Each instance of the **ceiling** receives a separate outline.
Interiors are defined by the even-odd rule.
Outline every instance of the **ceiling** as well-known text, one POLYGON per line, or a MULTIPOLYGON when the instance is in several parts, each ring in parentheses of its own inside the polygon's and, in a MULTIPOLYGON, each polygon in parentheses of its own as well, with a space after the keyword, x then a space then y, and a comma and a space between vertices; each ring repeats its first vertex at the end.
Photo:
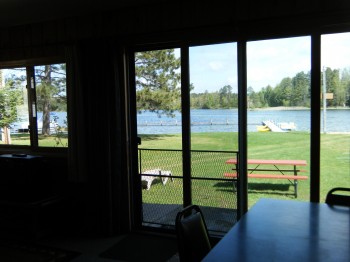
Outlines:
POLYGON ((92 13, 107 11, 120 8, 133 6, 148 3, 159 2, 159 0, 84 0, 60 0, 56 1, 48 0, 0 0, 0 27, 7 27, 39 22, 82 15, 86 15, 92 13))

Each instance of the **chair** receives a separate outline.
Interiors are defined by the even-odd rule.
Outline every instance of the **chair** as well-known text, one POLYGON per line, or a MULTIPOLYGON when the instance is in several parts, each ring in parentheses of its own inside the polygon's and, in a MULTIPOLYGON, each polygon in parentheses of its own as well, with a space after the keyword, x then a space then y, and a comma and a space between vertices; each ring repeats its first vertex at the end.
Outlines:
POLYGON ((350 188, 346 188, 336 187, 338 188, 334 188, 329 191, 326 197, 326 201, 325 202, 330 205, 334 205, 349 206, 350 208, 350 188), (340 194, 342 193, 346 193, 347 191, 347 194, 340 194))
POLYGON ((177 214, 175 223, 177 238, 180 261, 190 261, 192 262, 201 261, 211 249, 211 245, 207 228, 203 215, 200 209, 197 205, 190 205, 185 208, 177 214))

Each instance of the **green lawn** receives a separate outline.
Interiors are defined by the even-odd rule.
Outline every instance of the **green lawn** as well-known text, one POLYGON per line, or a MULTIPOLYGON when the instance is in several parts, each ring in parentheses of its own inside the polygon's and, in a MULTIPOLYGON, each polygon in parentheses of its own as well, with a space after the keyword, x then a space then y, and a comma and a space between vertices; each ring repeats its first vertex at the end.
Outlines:
MULTIPOLYGON (((308 162, 304 175, 310 176, 310 134, 305 132, 276 133, 272 132, 250 132, 248 136, 248 157, 263 159, 302 159, 308 162)), ((350 187, 350 134, 321 134, 321 201, 324 201, 326 194, 331 188, 339 186, 350 187)), ((284 180, 276 180, 250 179, 248 187, 249 199, 249 206, 253 205, 259 198, 265 198, 294 199, 293 194, 294 190, 291 184, 284 180)), ((212 182, 195 180, 193 184, 193 200, 205 204, 213 201, 216 206, 228 206, 226 199, 231 199, 232 193, 232 184, 223 182, 212 182)), ((192 150, 225 151, 238 151, 238 140, 237 133, 224 133, 192 133, 191 138, 192 150)), ((224 163, 228 155, 193 155, 192 163, 194 176, 213 177, 221 177, 228 167, 224 163)), ((181 180, 176 180, 172 183, 167 182, 167 187, 163 187, 160 183, 151 186, 153 190, 143 191, 143 197, 153 196, 161 202, 168 203, 182 203, 182 185, 181 180), (163 194, 167 194, 166 198, 158 196, 163 194)), ((181 135, 142 135, 142 145, 138 148, 169 149, 181 149, 181 135)), ((161 153, 155 156, 154 160, 150 159, 150 168, 155 162, 163 166, 167 163, 167 168, 173 171, 175 175, 182 176, 180 152, 174 159, 174 154, 161 153)), ((39 145, 45 147, 62 147, 67 145, 67 138, 63 136, 57 145, 57 136, 39 136, 39 145)), ((310 192, 310 180, 300 181, 298 187, 298 200, 308 201, 310 192)), ((29 145, 29 134, 12 135, 12 144, 23 145, 29 145)))
MULTIPOLYGON (((62 134, 56 135, 58 134, 53 134, 50 136, 44 136, 39 134, 38 136, 38 140, 39 146, 44 147, 67 147, 68 143, 67 135, 66 134, 62 134)), ((24 133, 22 134, 13 134, 11 135, 12 145, 30 145, 30 138, 29 133, 24 133)), ((0 144, 3 144, 1 140, 0 139, 0 144)))
MULTIPOLYGON (((248 134, 248 158, 271 159, 299 159, 306 160, 308 164, 304 169, 303 175, 310 176, 310 134, 305 132, 276 133, 272 132, 252 132, 248 134)), ((321 147, 321 201, 323 201, 328 191, 332 188, 338 186, 350 187, 350 158, 349 154, 350 146, 350 134, 322 134, 321 147)), ((293 187, 287 180, 278 180, 250 179, 248 187, 249 201, 249 206, 253 205, 259 198, 294 199, 293 192, 293 187)), ((191 137, 191 142, 192 150, 210 150, 214 151, 225 150, 238 150, 238 142, 237 133, 193 133, 191 137)), ((200 202, 204 202, 208 198, 217 199, 215 205, 220 206, 225 206, 225 195, 232 194, 232 185, 212 182, 210 186, 214 188, 208 197, 208 181, 205 187, 202 181, 197 181, 193 183, 193 198, 200 202)), ((143 135, 141 148, 168 149, 181 149, 181 135, 143 135)), ((201 170, 201 175, 208 176, 213 173, 209 169, 224 159, 219 160, 215 157, 211 157, 203 162, 192 161, 194 171, 197 165, 201 170)), ((298 200, 305 201, 309 201, 310 189, 310 179, 298 182, 298 200)), ((161 185, 156 184, 152 192, 143 190, 143 196, 146 200, 149 194, 156 194, 157 190, 166 190, 161 185)), ((166 201, 175 202, 181 201, 181 199, 173 199, 180 197, 175 195, 166 201)), ((177 186, 181 188, 181 182, 178 181, 177 186)), ((220 176, 221 170, 215 174, 220 176)), ((172 186, 170 182, 168 188, 172 186)))

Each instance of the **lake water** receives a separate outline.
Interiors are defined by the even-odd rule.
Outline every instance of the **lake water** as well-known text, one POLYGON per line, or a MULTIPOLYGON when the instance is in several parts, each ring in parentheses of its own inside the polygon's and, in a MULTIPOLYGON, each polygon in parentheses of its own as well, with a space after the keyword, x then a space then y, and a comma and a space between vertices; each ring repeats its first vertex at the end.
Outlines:
MULTIPOLYGON (((191 110, 191 132, 195 133, 200 132, 238 132, 238 113, 237 109, 219 109, 211 110, 197 109, 195 110, 191 110)), ((310 110, 252 110, 248 112, 248 132, 256 132, 257 130, 256 126, 261 125, 262 121, 267 120, 271 120, 278 123, 283 122, 293 122, 296 126, 296 131, 310 131, 310 110)), ((181 114, 177 111, 174 118, 164 116, 158 117, 157 114, 149 112, 144 112, 137 115, 138 127, 138 134, 174 134, 181 133, 181 114)), ((326 115, 326 132, 350 132, 350 110, 346 109, 338 109, 336 110, 327 110, 326 115)), ((323 132, 323 113, 321 110, 321 129, 323 132)))
MULTIPOLYGON (((211 110, 197 109, 191 111, 191 132, 197 133, 200 132, 238 132, 238 113, 237 109, 219 109, 211 110)), ((248 113, 248 132, 257 132, 256 126, 260 125, 263 120, 272 120, 276 122, 293 122, 296 126, 296 131, 310 131, 310 110, 250 110, 248 113)), ((156 113, 144 112, 137 115, 138 129, 138 134, 174 134, 181 133, 181 114, 177 111, 174 118, 164 116, 158 117, 156 113)), ((326 132, 350 132, 350 109, 338 109, 336 110, 327 110, 326 115, 326 132)), ((58 117, 57 121, 60 126, 65 126, 66 112, 53 112, 52 114, 58 117)), ((42 113, 38 111, 38 120, 40 121, 42 113)), ((14 123, 17 127, 26 121, 22 121, 22 123, 14 123)), ((321 121, 321 129, 323 132, 323 124, 321 121)), ((323 111, 321 111, 321 119, 322 121, 323 111)))
MULTIPOLYGON (((53 121, 54 121, 54 117, 57 117, 56 122, 59 126, 64 127, 68 126, 67 125, 66 123, 67 119, 67 113, 65 112, 51 112, 50 120, 53 121)), ((27 128, 29 124, 29 120, 27 115, 23 117, 20 117, 20 121, 16 122, 11 124, 11 132, 16 133, 19 128, 27 128)), ((43 113, 41 112, 37 112, 37 118, 38 126, 41 126, 42 124, 42 117, 43 113)))

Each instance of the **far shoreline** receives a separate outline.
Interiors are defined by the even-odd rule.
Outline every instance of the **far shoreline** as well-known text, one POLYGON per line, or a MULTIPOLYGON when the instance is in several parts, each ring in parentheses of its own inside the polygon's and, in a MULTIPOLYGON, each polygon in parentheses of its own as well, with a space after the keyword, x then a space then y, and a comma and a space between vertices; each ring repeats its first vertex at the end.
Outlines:
MULTIPOLYGON (((311 108, 309 107, 304 107, 300 106, 299 108, 298 106, 292 107, 282 106, 279 106, 275 107, 269 107, 251 108, 247 108, 248 111, 290 111, 307 110, 311 110, 311 108)), ((191 108, 191 110, 238 110, 238 108, 191 108)), ((350 110, 350 107, 328 107, 325 109, 330 110, 350 110)), ((319 110, 323 110, 322 106, 319 110)))
MULTIPOLYGON (((295 107, 277 106, 279 107, 275 107, 257 108, 248 108, 249 111, 286 111, 291 110, 289 111, 306 110, 312 110, 308 107, 295 107)), ((350 107, 328 107, 325 109, 330 110, 350 110, 350 107)), ((323 108, 320 108, 320 110, 323 110, 323 108)))
POLYGON ((254 108, 248 108, 249 111, 274 111, 272 110, 279 111, 296 110, 310 110, 310 108, 306 107, 291 107, 283 106, 280 106, 276 107, 270 107, 254 108))

